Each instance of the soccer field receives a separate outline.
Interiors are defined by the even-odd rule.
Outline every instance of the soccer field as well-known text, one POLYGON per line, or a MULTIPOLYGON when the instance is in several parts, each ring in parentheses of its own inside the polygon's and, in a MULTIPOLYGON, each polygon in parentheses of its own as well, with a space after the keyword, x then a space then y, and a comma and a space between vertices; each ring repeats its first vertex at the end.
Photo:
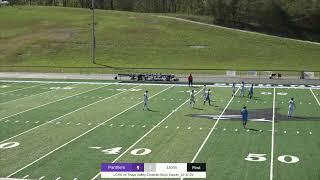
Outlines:
POLYGON ((203 105, 202 86, 193 87, 197 93, 195 109, 189 106, 189 87, 180 85, 136 84, 92 82, 9 81, 1 80, 0 88, 0 177, 51 180, 66 179, 71 180, 76 179, 81 180, 100 179, 100 163, 123 162, 164 163, 175 162, 206 162, 207 179, 222 180, 234 179, 249 180, 265 179, 320 180, 320 86, 284 86, 256 85, 252 101, 248 97, 231 96, 232 90, 228 84, 217 84, 208 87, 213 91, 213 106, 203 105), (240 111, 243 106, 247 106, 249 113, 248 129, 243 129, 240 118, 240 111), (288 107, 288 102, 291 97, 295 98, 296 108, 293 118, 288 119, 287 115, 288 107), (149 106, 152 111, 142 111, 144 90, 149 90, 150 96, 149 106))

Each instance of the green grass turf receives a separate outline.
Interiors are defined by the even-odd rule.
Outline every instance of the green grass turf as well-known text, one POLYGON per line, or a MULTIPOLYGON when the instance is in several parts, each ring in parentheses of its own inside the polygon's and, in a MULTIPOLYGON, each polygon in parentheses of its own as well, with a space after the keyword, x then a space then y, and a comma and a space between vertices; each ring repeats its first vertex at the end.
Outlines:
MULTIPOLYGON (((75 96, 66 99, 38 108, 31 110, 23 114, 23 116, 14 116, 4 119, 9 122, 6 123, 2 122, 3 129, 0 134, 0 140, 10 137, 14 135, 25 131, 31 128, 35 125, 39 125, 51 120, 58 118, 63 115, 73 111, 78 110, 77 109, 95 102, 99 100, 102 100, 108 97, 117 93, 117 91, 110 91, 109 89, 119 88, 119 86, 114 85, 110 86, 99 85, 101 88, 94 90, 75 96), (16 121, 23 122, 26 118, 30 121, 22 126, 21 124, 17 124, 16 121), (38 123, 34 123, 38 121, 38 123)), ((127 86, 124 86, 120 88, 124 88, 127 86)))
MULTIPOLYGON (((43 106, 15 116, 8 118, 8 122, 0 121, 0 145, 4 142, 17 142, 21 144, 14 148, 0 149, 0 177, 4 177, 33 162, 38 159, 43 158, 12 176, 19 178, 29 174, 29 178, 39 178, 43 176, 47 179, 55 179, 60 176, 64 179, 90 179, 99 172, 99 167, 102 162, 113 162, 116 158, 118 162, 191 162, 195 155, 216 121, 211 119, 190 117, 189 114, 207 114, 220 115, 231 98, 231 88, 213 87, 214 98, 213 106, 202 106, 202 91, 197 96, 196 109, 192 109, 188 103, 181 106, 190 95, 186 92, 189 87, 142 85, 138 86, 130 85, 101 85, 77 84, 73 90, 55 90, 45 96, 41 94, 22 99, 3 104, 0 108, 8 108, 4 112, 8 111, 10 106, 29 104, 28 108, 39 105, 36 101, 55 94, 68 94, 68 96, 81 92, 85 93, 43 106), (156 95, 150 99, 150 107, 153 111, 142 111, 142 94, 145 89, 150 90, 150 96, 156 95), (131 155, 130 151, 137 148, 147 148, 153 150, 150 154, 142 156, 131 155), (101 150, 121 147, 120 153, 111 155, 106 154, 101 150), (96 126, 132 106, 132 108, 91 131, 87 132, 96 126), (140 141, 136 142, 167 116, 163 122, 140 141), (3 140, 35 127, 37 128, 6 141, 3 140), (141 89, 138 91, 119 91, 130 88, 141 89), (119 158, 117 157, 135 143, 135 145, 119 158), (101 149, 93 149, 88 147, 101 147, 101 149), (64 147, 58 147, 68 142, 64 147), (178 107, 178 111, 171 113, 178 107), (71 142, 75 137, 80 137, 71 142)), ((308 179, 315 180, 319 178, 319 143, 318 136, 320 115, 319 111, 320 107, 309 89, 284 89, 277 88, 276 93, 287 93, 287 95, 275 95, 276 108, 275 125, 274 164, 274 179, 308 179), (289 97, 296 97, 297 110, 294 115, 306 119, 296 118, 288 121, 286 116, 289 97), (280 155, 291 155, 296 156, 301 160, 294 164, 287 164, 276 160, 280 155)), ((248 127, 252 129, 249 133, 243 129, 239 119, 231 120, 225 120, 221 119, 194 162, 207 162, 207 179, 268 179, 270 171, 270 162, 272 126, 270 122, 249 122, 248 127), (255 153, 266 154, 266 161, 260 162, 252 162, 244 160, 249 153, 255 153)), ((268 120, 272 119, 272 110, 273 94, 263 95, 263 91, 273 93, 274 88, 256 88, 254 99, 235 97, 228 106, 225 114, 238 114, 242 106, 247 105, 249 112, 249 118, 259 115, 263 109, 268 109, 269 113, 264 116, 268 120)), ((58 84, 42 84, 38 89, 47 89, 58 84)), ((18 83, 22 86, 30 86, 30 83, 18 83)), ((7 115, 17 113, 9 111, 7 115)), ((316 95, 320 90, 313 90, 316 95)), ((54 99, 46 99, 49 103, 54 99)), ((195 90, 200 91, 200 87, 195 90)))
POLYGON ((38 84, 32 83, 25 84, 15 83, 2 83, 0 89, 0 95, 3 95, 4 96, 9 93, 17 91, 21 89, 31 87, 36 85, 38 84))
MULTIPOLYGON (((50 91, 50 89, 46 87, 50 86, 54 86, 54 84, 49 85, 47 84, 39 84, 39 86, 35 85, 35 87, 32 87, 25 89, 24 88, 20 90, 21 89, 16 89, 15 91, 11 92, 4 92, 4 94, 0 94, 0 104, 4 103, 8 103, 8 102, 20 99, 30 97, 28 96, 38 95, 42 93, 46 93, 46 92, 50 91)), ((6 85, 6 87, 9 87, 9 85, 6 85)))
MULTIPOLYGON (((280 121, 283 119, 279 119, 280 123, 276 123, 275 129, 279 131, 275 134, 275 156, 284 155, 290 155, 298 157, 300 159, 299 163, 292 164, 288 164, 277 161, 275 161, 274 168, 274 177, 277 179, 290 179, 294 180, 303 179, 320 179, 320 173, 319 166, 315 165, 315 163, 320 161, 319 151, 320 147, 319 133, 320 123, 319 125, 320 117, 320 105, 318 105, 315 99, 309 90, 287 90, 288 96, 295 98, 297 108, 294 115, 300 118, 297 118, 292 119, 292 121, 280 121), (288 132, 284 136, 284 131, 288 132), (311 135, 308 133, 310 132, 314 133, 311 135), (296 134, 298 130, 300 134, 296 134)), ((287 102, 288 100, 282 96, 277 99, 277 106, 281 114, 286 114, 287 104, 278 103, 281 101, 287 102)), ((288 161, 290 161, 289 157, 288 161)))
MULTIPOLYGON (((22 99, 17 105, 17 102, 9 102, 4 106, 0 109, 0 121, 1 121, 5 120, 3 119, 14 114, 19 113, 23 111, 29 111, 29 110, 38 106, 42 106, 46 104, 54 102, 72 95, 74 95, 75 92, 78 93, 84 92, 89 90, 93 87, 97 87, 97 85, 82 85, 74 84, 67 87, 74 87, 74 89, 68 90, 61 89, 49 91, 45 94, 42 94, 39 96, 28 98, 22 99), (30 101, 31 99, 32 103, 30 101)), ((63 87, 69 85, 67 84, 62 84, 64 85, 60 85, 57 87, 63 87)))
MULTIPOLYGON (((281 38, 270 37, 253 33, 240 32, 160 18, 146 14, 97 10, 97 62, 102 65, 126 67, 195 68, 249 69, 271 69, 298 70, 319 70, 319 61, 314 61, 320 58, 320 45, 294 41, 281 38), (199 49, 189 48, 194 45, 207 46, 207 48, 199 49)), ((39 66, 94 67, 102 67, 104 66, 91 64, 90 55, 91 32, 90 31, 91 15, 89 10, 68 8, 19 6, 0 8, 0 23, 7 25, 1 28, 0 39, 0 50, 4 53, 0 54, 0 65, 39 66)), ((68 70, 63 71, 71 71, 98 72, 103 73, 119 71, 111 69, 97 70, 84 69, 68 70)), ((61 71, 61 69, 44 68, 40 71, 61 71)), ((21 68, 25 71, 37 71, 41 69, 33 68, 21 68)), ((9 68, 3 68, 3 72, 9 68)))
MULTIPOLYGON (((222 120, 217 126, 217 130, 213 132, 202 151, 197 158, 195 162, 206 162, 208 165, 208 179, 267 179, 269 174, 269 167, 270 161, 268 158, 266 162, 256 163, 245 161, 244 158, 250 153, 270 154, 271 134, 271 123, 252 122, 248 121, 248 128, 259 130, 263 131, 248 131, 244 130, 240 120, 235 122, 222 120), (234 130, 238 128, 238 132, 234 130), (227 129, 224 132, 223 129, 227 129)), ((249 119, 253 114, 252 110, 259 109, 272 108, 273 95, 262 95, 261 92, 272 92, 273 89, 255 89, 255 100, 248 100, 248 98, 244 98, 236 97, 226 110, 240 111, 245 104, 247 106, 249 113, 249 119)), ((269 115, 266 119, 273 119, 269 115)))

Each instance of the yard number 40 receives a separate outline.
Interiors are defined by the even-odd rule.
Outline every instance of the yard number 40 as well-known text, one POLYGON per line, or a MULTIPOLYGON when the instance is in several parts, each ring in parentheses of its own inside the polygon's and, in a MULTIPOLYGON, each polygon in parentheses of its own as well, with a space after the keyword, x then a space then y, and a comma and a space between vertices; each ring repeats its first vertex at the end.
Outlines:
MULTIPOLYGON (((139 149, 135 149, 130 152, 132 155, 143 156, 141 155, 146 155, 152 152, 150 151, 152 150, 145 148, 137 148, 139 149)), ((105 154, 111 155, 114 154, 119 154, 121 151, 122 147, 114 147, 116 148, 105 149, 100 151, 103 152, 105 154)), ((99 149, 102 147, 96 147, 93 149, 99 149)))
MULTIPOLYGON (((245 160, 249 161, 258 162, 265 161, 268 159, 264 156, 266 156, 266 154, 257 154, 249 153, 247 157, 246 156, 245 160)), ((289 164, 293 163, 297 163, 299 160, 299 158, 294 156, 288 155, 283 155, 281 156, 277 157, 278 161, 289 164)))

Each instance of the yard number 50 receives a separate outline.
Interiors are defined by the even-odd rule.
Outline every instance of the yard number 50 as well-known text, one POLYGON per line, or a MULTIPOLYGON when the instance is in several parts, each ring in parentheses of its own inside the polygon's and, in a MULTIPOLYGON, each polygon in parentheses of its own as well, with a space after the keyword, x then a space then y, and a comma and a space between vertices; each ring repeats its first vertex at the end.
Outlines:
MULTIPOLYGON (((266 156, 266 154, 257 154, 249 153, 247 157, 246 156, 245 160, 249 161, 258 162, 265 161, 268 159, 264 156, 266 156)), ((281 156, 277 157, 278 161, 289 164, 293 163, 297 163, 299 160, 299 158, 294 156, 288 155, 283 155, 281 156)))

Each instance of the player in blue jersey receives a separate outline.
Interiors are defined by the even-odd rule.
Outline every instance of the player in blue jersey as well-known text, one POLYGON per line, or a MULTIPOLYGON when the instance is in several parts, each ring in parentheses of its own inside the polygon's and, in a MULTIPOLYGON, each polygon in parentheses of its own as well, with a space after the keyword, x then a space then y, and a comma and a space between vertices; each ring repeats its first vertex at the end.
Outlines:
POLYGON ((246 108, 246 107, 245 105, 241 111, 242 120, 243 124, 243 126, 246 130, 246 127, 248 119, 248 112, 246 108))
POLYGON ((249 90, 249 94, 248 94, 250 99, 252 99, 253 95, 254 88, 254 84, 251 84, 251 86, 249 90))

